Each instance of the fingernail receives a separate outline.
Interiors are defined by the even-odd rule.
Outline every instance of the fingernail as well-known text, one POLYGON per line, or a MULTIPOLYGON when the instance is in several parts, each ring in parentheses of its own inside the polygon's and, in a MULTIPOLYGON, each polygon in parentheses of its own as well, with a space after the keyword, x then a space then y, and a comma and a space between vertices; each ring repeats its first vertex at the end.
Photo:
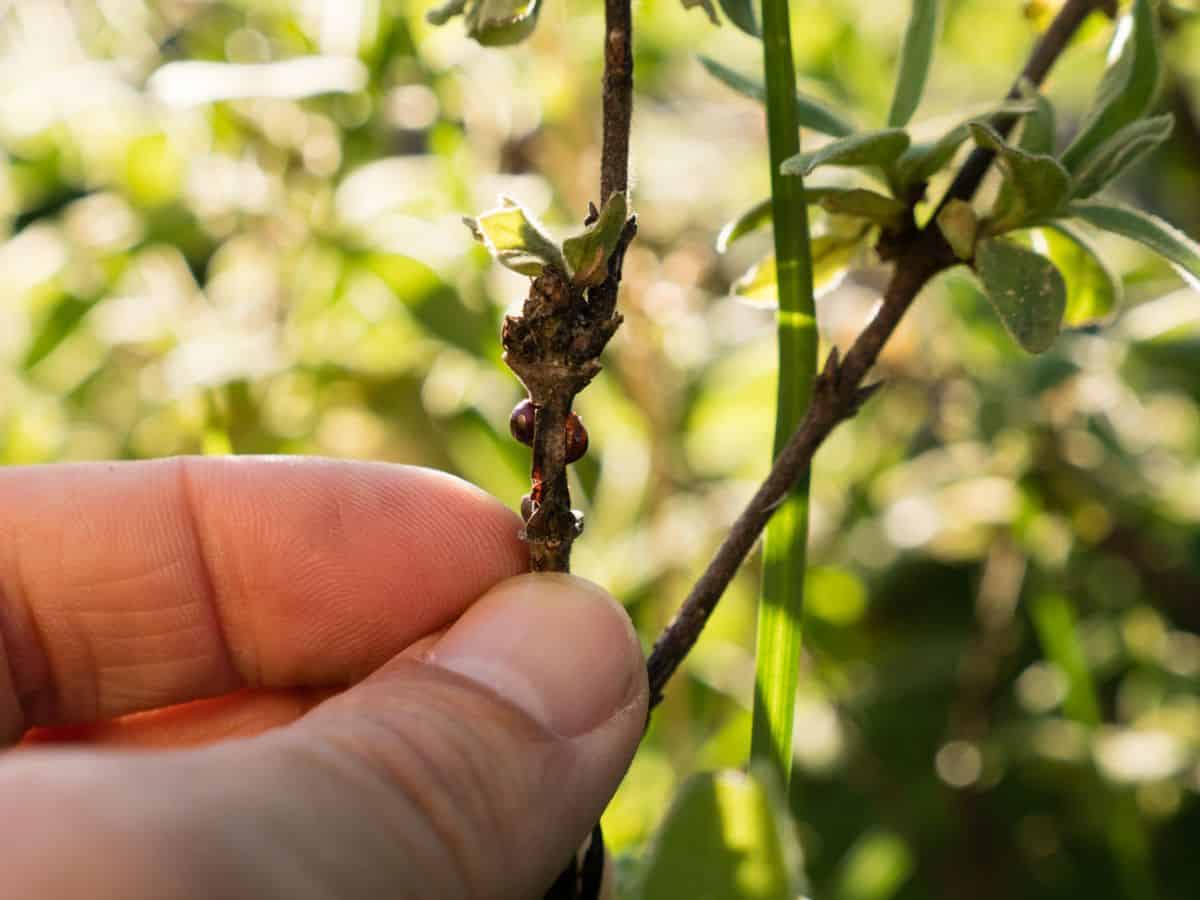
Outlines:
POLYGON ((601 588, 585 580, 562 574, 533 574, 515 577, 496 586, 472 606, 428 653, 427 661, 460 674, 491 689, 555 733, 569 738, 597 728, 634 700, 645 683, 644 664, 633 628, 624 610, 601 588))

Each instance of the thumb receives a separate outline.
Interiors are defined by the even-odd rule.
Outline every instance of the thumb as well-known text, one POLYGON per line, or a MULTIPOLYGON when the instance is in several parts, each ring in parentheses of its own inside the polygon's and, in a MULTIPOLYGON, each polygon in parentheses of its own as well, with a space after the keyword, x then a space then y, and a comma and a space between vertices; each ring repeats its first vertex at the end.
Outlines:
MULTIPOLYGON (((121 896, 312 898, 489 898, 515 900, 540 897, 582 842, 620 781, 639 741, 646 715, 647 690, 643 658, 625 612, 600 588, 568 575, 527 575, 505 581, 488 592, 418 658, 399 657, 356 687, 326 702, 292 725, 253 739, 177 754, 122 754, 72 763, 68 757, 37 764, 29 753, 20 782, 40 790, 38 806, 78 805, 68 850, 60 843, 51 853, 101 854, 79 896, 96 896, 96 871, 112 871, 121 896), (81 827, 104 838, 89 844, 81 827)), ((23 845, 36 844, 39 817, 26 815, 23 845)), ((36 857, 49 855, 26 852, 19 867, 38 881, 36 857)), ((75 896, 69 889, 38 896, 75 896)), ((53 883, 64 887, 60 864, 53 883)))

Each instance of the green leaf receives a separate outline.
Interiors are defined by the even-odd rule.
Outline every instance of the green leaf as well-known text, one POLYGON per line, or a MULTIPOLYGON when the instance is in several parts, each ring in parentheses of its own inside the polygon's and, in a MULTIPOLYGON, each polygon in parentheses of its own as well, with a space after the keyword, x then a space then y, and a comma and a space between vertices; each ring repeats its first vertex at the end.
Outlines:
POLYGON ((580 235, 567 239, 563 244, 562 251, 574 281, 579 286, 590 286, 602 282, 607 274, 607 262, 618 242, 628 215, 626 196, 622 191, 611 194, 596 220, 580 235))
POLYGON ((1070 602, 1060 593, 1044 592, 1035 595, 1030 606, 1030 612, 1038 638, 1047 659, 1055 664, 1066 677, 1068 686, 1064 707, 1070 718, 1086 725, 1095 726, 1101 723, 1100 709, 1094 684, 1070 602))
POLYGON ((1138 120, 1124 127, 1102 144, 1083 162, 1074 178, 1072 196, 1079 199, 1089 197, 1117 179, 1123 172, 1168 139, 1173 129, 1174 117, 1170 113, 1160 116, 1138 120))
POLYGON ((83 298, 70 294, 64 296, 51 309, 34 336, 21 362, 21 369, 27 372, 47 357, 77 330, 99 298, 95 297, 83 298))
POLYGON ((823 209, 830 213, 868 220, 882 226, 892 226, 897 224, 907 212, 907 207, 897 199, 867 189, 830 187, 828 188, 811 188, 806 191, 806 197, 816 200, 823 209))
POLYGON ((974 255, 979 223, 977 215, 970 203, 957 199, 950 199, 938 215, 937 224, 946 240, 960 260, 970 260, 974 255))
POLYGON ((848 850, 839 867, 835 896, 840 900, 887 900, 897 894, 912 873, 914 866, 913 853, 902 837, 889 831, 873 830, 864 835, 848 850))
POLYGON ((913 0, 912 10, 904 37, 895 89, 887 121, 888 127, 903 127, 910 121, 920 102, 927 80, 932 60, 940 22, 940 3, 936 0, 913 0))
MULTIPOLYGON (((866 228, 855 238, 829 235, 814 237, 810 243, 812 258, 814 295, 819 297, 836 288, 841 282, 852 263, 866 233, 866 228)), ((771 253, 764 257, 735 282, 732 289, 736 296, 756 306, 767 308, 776 308, 778 304, 776 281, 777 276, 775 255, 771 253)))
POLYGON ((785 174, 807 176, 818 167, 827 165, 851 167, 871 166, 890 167, 910 145, 909 135, 902 129, 885 129, 877 131, 851 135, 833 141, 814 151, 799 154, 784 161, 780 170, 785 174))
POLYGON ((1031 353, 1041 353, 1050 347, 1058 335, 1066 305, 1066 287, 1062 276, 1052 262, 1039 254, 1006 240, 995 238, 980 242, 976 248, 975 267, 987 296, 1006 327, 1022 348, 1031 353))
POLYGON ((898 182, 904 188, 927 180, 951 161, 960 147, 970 136, 969 125, 976 122, 986 122, 994 115, 1021 115, 1034 111, 1034 105, 1029 101, 1005 101, 993 109, 972 117, 960 123, 933 142, 914 143, 902 153, 895 166, 898 182))
POLYGON ((760 777, 733 769, 691 777, 681 788, 656 835, 647 859, 637 897, 647 900, 793 900, 800 890, 798 866, 799 852, 786 811, 775 788, 760 777))
POLYGON ((1102 144, 1124 127, 1137 120, 1148 110, 1156 95, 1162 78, 1162 62, 1159 55, 1156 19, 1152 0, 1134 0, 1132 10, 1118 23, 1109 57, 1116 51, 1116 58, 1104 75, 1092 107, 1075 138, 1061 156, 1063 164, 1071 173, 1076 173, 1084 161, 1102 144))
POLYGON ((1022 90, 1026 98, 1034 102, 1034 109, 1025 117, 1021 135, 1018 145, 1022 150, 1035 155, 1053 155, 1056 138, 1056 116, 1052 103, 1025 79, 1022 83, 1022 90))
MULTIPOLYGON (((819 133, 835 137, 841 137, 854 133, 856 125, 813 97, 796 93, 796 111, 798 124, 819 133)), ((702 55, 697 58, 710 74, 738 93, 762 103, 766 102, 766 88, 761 82, 741 74, 708 57, 702 55)))
POLYGON ((1173 264, 1191 287, 1200 290, 1200 246, 1182 232, 1155 216, 1123 205, 1092 203, 1072 203, 1066 210, 1067 215, 1079 218, 1091 225, 1141 243, 1173 264))
POLYGON ((772 223, 772 200, 768 198, 761 201, 721 228, 716 241, 716 249, 718 253, 725 253, 730 245, 740 238, 772 223))
POLYGON ((494 258, 506 267, 525 275, 537 277, 548 264, 567 273, 568 268, 560 250, 530 214, 508 197, 503 197, 501 206, 473 218, 465 217, 464 222, 471 230, 476 239, 485 245, 494 258))
POLYGON ((722 9, 733 24, 745 33, 753 37, 760 37, 760 31, 757 18, 755 14, 753 0, 719 0, 722 9))
POLYGON ((992 127, 975 121, 968 126, 977 145, 997 153, 997 162, 1005 178, 992 215, 994 233, 1010 230, 1040 218, 1051 216, 1058 212, 1067 201, 1070 189, 1070 175, 1051 155, 1033 154, 1007 143, 992 127))
POLYGON ((521 42, 534 30, 540 9, 540 0, 450 0, 445 4, 428 11, 425 18, 433 25, 443 25, 455 16, 463 15, 468 35, 484 46, 499 46, 521 42))
POLYGON ((1120 279, 1105 262, 1102 255, 1086 235, 1067 223, 1059 221, 1034 232, 1035 247, 1054 263, 1064 277, 1067 288, 1067 299, 1063 322, 1066 327, 1078 327, 1097 323, 1109 318, 1122 301, 1123 287, 1120 279))

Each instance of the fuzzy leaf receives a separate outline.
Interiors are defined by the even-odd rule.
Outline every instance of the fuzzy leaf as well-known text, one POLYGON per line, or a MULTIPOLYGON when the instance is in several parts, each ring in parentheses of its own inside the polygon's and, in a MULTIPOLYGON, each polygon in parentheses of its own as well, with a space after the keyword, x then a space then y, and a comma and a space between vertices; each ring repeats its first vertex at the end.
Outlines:
POLYGON ((1034 109, 1025 117, 1021 135, 1018 145, 1021 149, 1029 153, 1039 155, 1053 155, 1056 136, 1056 117, 1054 109, 1050 101, 1027 81, 1022 81, 1022 88, 1027 98, 1034 102, 1034 109))
POLYGON ((1112 271, 1088 237, 1067 223, 1057 222, 1034 233, 1035 247, 1051 260, 1063 275, 1067 288, 1067 298, 1063 324, 1068 327, 1076 327, 1098 323, 1110 317, 1122 300, 1123 288, 1120 278, 1112 271))
POLYGON ((1110 56, 1116 51, 1116 57, 1105 73, 1092 106, 1077 135, 1061 156, 1063 164, 1071 173, 1077 173, 1085 160, 1101 145, 1120 130, 1145 114, 1157 94, 1162 78, 1162 62, 1159 54, 1156 17, 1151 0, 1134 0, 1131 12, 1121 19, 1116 29, 1110 56))
POLYGON ((758 21, 755 11, 753 0, 719 0, 722 9, 731 22, 743 32, 753 37, 760 37, 760 30, 758 21))
POLYGON ((1174 118, 1170 113, 1159 116, 1135 121, 1124 127, 1102 144, 1083 162, 1074 178, 1073 198, 1087 198, 1114 181, 1125 171, 1169 138, 1174 124, 1174 118))
POLYGON ((1182 232, 1155 216, 1124 206, 1091 202, 1071 204, 1066 211, 1067 215, 1079 218, 1093 226, 1141 243, 1173 264, 1187 282, 1195 289, 1200 290, 1200 246, 1182 232))
POLYGON ((1005 101, 993 109, 974 116, 960 123, 932 142, 914 143, 905 150, 898 159, 895 168, 899 185, 904 188, 927 180, 951 161, 959 148, 970 136, 969 125, 974 122, 985 122, 993 115, 1021 115, 1034 111, 1034 105, 1029 100, 1005 101))
POLYGON ((1008 331, 1028 353, 1041 353, 1051 346, 1059 332, 1066 304, 1066 287, 1062 276, 1052 262, 1039 254, 1006 240, 995 238, 982 241, 976 247, 975 268, 988 298, 1008 331))
POLYGON ((530 214, 509 198, 502 198, 502 205, 473 218, 465 216, 464 221, 477 239, 485 245, 494 258, 506 267, 525 275, 536 278, 548 264, 566 272, 567 267, 561 251, 530 214))
POLYGON ((602 282, 607 274, 607 261, 616 247, 627 218, 627 202, 624 192, 616 192, 609 197, 598 217, 583 233, 564 241, 562 251, 573 279, 578 286, 590 286, 602 282))
POLYGON ((741 898, 745 900, 792 900, 799 892, 799 851, 780 792, 770 783, 753 774, 730 770, 696 775, 682 786, 654 839, 635 895, 643 900, 695 900, 699 898, 741 898))
POLYGON ((484 46, 499 46, 521 42, 534 30, 540 8, 540 0, 450 0, 426 13, 426 18, 433 25, 443 25, 455 16, 463 15, 468 35, 484 46))
MULTIPOLYGON (((857 126, 815 98, 798 93, 796 97, 797 120, 799 125, 825 135, 840 137, 852 134, 857 126)), ((708 57, 702 55, 697 58, 708 72, 731 89, 763 104, 766 99, 766 90, 761 82, 739 73, 708 57)))
POLYGON ((827 165, 853 167, 871 166, 890 167, 910 145, 910 138, 903 129, 886 129, 877 131, 851 135, 831 142, 814 151, 798 154, 784 161, 781 166, 782 174, 807 176, 818 167, 827 165))
POLYGON ((887 121, 888 127, 904 127, 911 119, 921 100, 929 73, 940 23, 940 3, 936 0, 913 0, 912 10, 905 33, 894 93, 887 121))
POLYGON ((867 189, 831 187, 827 188, 810 188, 805 191, 810 203, 814 198, 825 211, 835 214, 864 219, 883 226, 889 226, 897 224, 907 211, 907 207, 897 199, 867 189))
POLYGON ((1029 153, 1008 143, 989 125, 976 122, 969 125, 971 133, 977 144, 997 154, 997 162, 1004 176, 1004 180, 993 214, 993 232, 1001 232, 1057 213, 1069 197, 1070 177, 1064 168, 1051 156, 1029 153))

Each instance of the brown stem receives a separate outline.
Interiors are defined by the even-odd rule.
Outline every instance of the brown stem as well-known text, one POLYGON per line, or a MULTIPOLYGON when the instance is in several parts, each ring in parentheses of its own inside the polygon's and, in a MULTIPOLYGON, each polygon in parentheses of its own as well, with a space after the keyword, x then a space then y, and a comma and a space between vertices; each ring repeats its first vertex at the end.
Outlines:
MULTIPOLYGON (((652 707, 661 701, 664 686, 695 643, 723 593, 791 486, 809 470, 815 452, 838 424, 853 416, 878 385, 862 388, 862 381, 878 359, 880 352, 918 293, 935 275, 958 262, 935 225, 902 236, 895 253, 895 267, 880 310, 855 341, 841 363, 835 348, 815 384, 812 401, 805 417, 777 459, 767 477, 736 521, 674 618, 657 640, 647 662, 652 707)), ((1039 86, 1088 14, 1107 5, 1107 0, 1068 0, 1036 45, 1020 76, 1039 86)), ((977 150, 967 160, 943 201, 953 198, 969 200, 979 188, 992 157, 977 150)), ((999 126, 1011 130, 1013 121, 999 126)), ((1020 79, 1012 91, 1019 91, 1020 79)))
POLYGON ((627 191, 629 150, 633 100, 632 14, 630 0, 605 0, 606 29, 605 46, 605 65, 603 79, 603 137, 601 171, 601 206, 613 192, 627 191))

